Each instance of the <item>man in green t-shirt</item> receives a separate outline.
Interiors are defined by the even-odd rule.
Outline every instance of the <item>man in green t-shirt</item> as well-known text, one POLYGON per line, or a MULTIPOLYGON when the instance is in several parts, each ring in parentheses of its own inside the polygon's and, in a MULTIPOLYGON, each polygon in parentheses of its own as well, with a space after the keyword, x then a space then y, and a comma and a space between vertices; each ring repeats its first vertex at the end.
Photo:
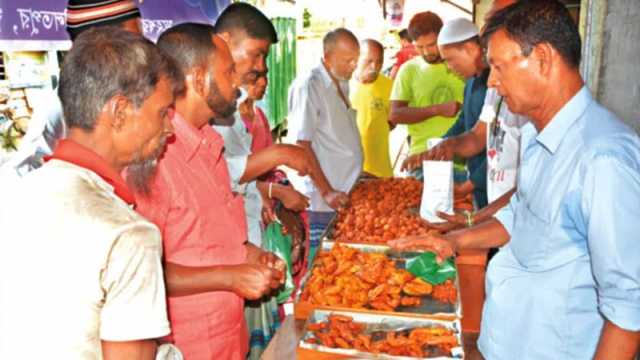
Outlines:
POLYGON ((409 34, 413 40, 419 55, 404 64, 400 69, 394 82, 390 100, 391 104, 390 121, 395 124, 407 124, 410 138, 410 155, 426 151, 428 139, 442 137, 453 124, 463 101, 464 81, 451 71, 442 60, 437 47, 437 38, 443 23, 437 15, 431 12, 422 12, 415 15, 411 20, 408 28, 409 34))

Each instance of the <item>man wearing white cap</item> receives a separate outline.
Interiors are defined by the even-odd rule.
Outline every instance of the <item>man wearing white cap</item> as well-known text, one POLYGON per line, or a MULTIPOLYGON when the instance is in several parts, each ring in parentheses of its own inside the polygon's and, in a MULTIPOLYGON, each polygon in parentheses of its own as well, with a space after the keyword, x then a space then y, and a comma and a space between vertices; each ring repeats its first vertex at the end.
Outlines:
MULTIPOLYGON (((410 158, 404 166, 410 168, 418 166, 424 159, 450 159, 456 156, 469 159, 468 166, 472 168, 474 159, 484 157, 486 147, 486 194, 489 205, 473 214, 442 215, 450 221, 441 225, 445 231, 462 226, 467 226, 487 220, 508 202, 515 187, 520 141, 520 128, 528 121, 526 117, 513 115, 495 89, 486 89, 489 66, 485 63, 481 46, 478 40, 478 30, 472 22, 462 19, 457 19, 445 24, 438 39, 440 51, 450 67, 464 77, 476 76, 468 82, 465 91, 465 103, 462 117, 467 115, 467 106, 479 109, 465 125, 476 124, 464 128, 464 132, 452 133, 459 124, 450 131, 447 136, 454 135, 429 151, 410 158), (468 99, 470 81, 476 86, 481 82, 483 78, 486 96, 479 106, 476 99, 468 99), (480 121, 475 121, 479 117, 480 121)), ((470 170, 470 181, 459 188, 468 191, 473 186, 474 195, 477 195, 478 175, 470 170)))
MULTIPOLYGON (((453 126, 447 132, 444 136, 447 142, 456 142, 459 135, 472 130, 480 116, 486 95, 489 69, 483 58, 483 54, 478 35, 478 28, 470 20, 459 18, 445 23, 438 36, 437 41, 440 54, 447 63, 450 69, 466 80, 462 110, 453 126)), ((456 192, 463 194, 472 193, 477 207, 481 208, 487 206, 486 181, 486 157, 484 153, 478 152, 474 154, 464 154, 467 161, 468 179, 462 183, 456 184, 456 192)), ((421 166, 423 158, 435 158, 439 160, 444 157, 435 155, 442 155, 436 150, 442 147, 438 147, 433 151, 420 153, 412 156, 405 161, 404 166, 411 169, 421 166)), ((448 230, 456 223, 448 221, 444 226, 448 230)), ((450 215, 442 214, 446 217, 450 215)))

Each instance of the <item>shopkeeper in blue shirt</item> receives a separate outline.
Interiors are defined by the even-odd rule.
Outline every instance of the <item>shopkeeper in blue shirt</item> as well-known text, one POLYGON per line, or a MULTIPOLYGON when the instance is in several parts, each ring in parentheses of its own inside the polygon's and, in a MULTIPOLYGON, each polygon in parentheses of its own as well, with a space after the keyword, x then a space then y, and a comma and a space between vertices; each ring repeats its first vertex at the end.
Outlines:
POLYGON ((502 10, 489 19, 483 38, 488 44, 488 57, 491 68, 489 86, 496 87, 513 112, 528 116, 532 121, 523 128, 520 166, 517 190, 510 203, 492 219, 465 231, 454 232, 442 238, 405 239, 395 242, 396 247, 443 248, 444 244, 452 245, 448 250, 504 246, 488 265, 482 324, 478 346, 486 359, 633 359, 640 345, 640 139, 635 132, 593 99, 579 73, 581 43, 578 32, 565 6, 556 0, 523 0, 502 10))

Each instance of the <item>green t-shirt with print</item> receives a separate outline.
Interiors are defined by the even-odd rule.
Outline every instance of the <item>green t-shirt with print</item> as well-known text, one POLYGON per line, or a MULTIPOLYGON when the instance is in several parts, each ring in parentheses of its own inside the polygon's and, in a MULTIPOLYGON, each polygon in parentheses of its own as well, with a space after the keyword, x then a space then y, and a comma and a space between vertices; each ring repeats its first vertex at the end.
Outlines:
MULTIPOLYGON (((462 104, 464 95, 464 81, 449 69, 444 63, 436 64, 429 64, 420 56, 416 56, 401 67, 394 82, 391 97, 391 101, 407 101, 409 107, 424 107, 456 100, 462 104)), ((408 124, 408 132, 411 140, 410 155, 427 150, 426 144, 428 139, 443 136, 456 121, 457 116, 451 117, 435 116, 419 123, 408 124)))

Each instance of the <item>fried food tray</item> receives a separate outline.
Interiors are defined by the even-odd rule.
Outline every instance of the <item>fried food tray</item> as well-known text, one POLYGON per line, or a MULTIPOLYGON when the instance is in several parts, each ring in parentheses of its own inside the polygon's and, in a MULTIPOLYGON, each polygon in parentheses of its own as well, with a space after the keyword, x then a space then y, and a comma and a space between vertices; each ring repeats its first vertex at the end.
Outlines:
MULTIPOLYGON (((458 319, 462 317, 462 311, 460 289, 457 275, 454 282, 457 293, 457 299, 455 304, 442 303, 434 299, 429 295, 420 297, 422 301, 420 306, 400 306, 395 308, 393 312, 373 309, 354 309, 342 306, 333 306, 312 304, 311 302, 301 301, 301 296, 310 278, 313 271, 310 269, 304 277, 299 290, 296 296, 295 317, 299 319, 306 319, 313 309, 338 309, 348 311, 373 313, 384 314, 403 314, 415 317, 435 318, 449 320, 458 319)), ((352 247, 364 252, 381 253, 395 261, 396 267, 401 269, 405 269, 407 260, 420 254, 418 253, 393 251, 390 247, 384 245, 340 243, 343 246, 352 247)), ((323 242, 321 246, 321 251, 330 251, 336 242, 323 242)))
POLYGON ((397 314, 379 314, 345 311, 315 309, 311 314, 306 321, 304 333, 299 344, 299 348, 320 352, 338 354, 347 357, 382 359, 390 359, 407 360, 416 359, 416 357, 392 355, 383 353, 376 354, 355 349, 347 349, 330 347, 320 344, 309 343, 308 340, 314 337, 313 332, 309 330, 309 325, 324 322, 332 315, 339 315, 351 317, 354 322, 366 324, 365 333, 372 334, 385 331, 408 331, 418 328, 435 328, 433 327, 445 328, 454 332, 459 346, 453 348, 450 354, 442 356, 430 357, 423 357, 423 358, 443 360, 448 359, 463 359, 464 355, 461 326, 459 320, 448 321, 443 320, 409 317, 397 314))

